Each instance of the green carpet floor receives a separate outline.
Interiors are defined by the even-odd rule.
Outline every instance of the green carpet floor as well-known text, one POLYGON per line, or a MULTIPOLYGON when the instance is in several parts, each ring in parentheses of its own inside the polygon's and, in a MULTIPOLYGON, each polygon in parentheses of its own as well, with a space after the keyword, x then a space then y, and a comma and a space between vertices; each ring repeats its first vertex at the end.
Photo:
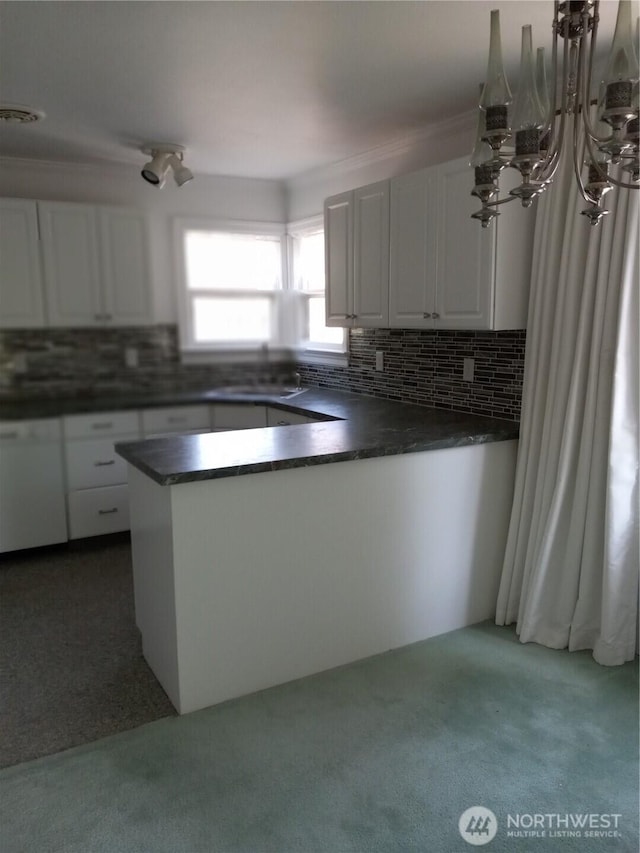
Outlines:
POLYGON ((519 643, 513 631, 485 623, 182 717, 170 717, 73 749, 0 771, 0 852, 5 853, 300 853, 463 853, 474 848, 459 834, 458 819, 470 807, 483 806, 496 813, 498 833, 483 849, 490 851, 638 852, 638 663, 616 668, 599 667, 587 652, 572 654, 519 643), (518 837, 507 833, 531 829, 536 813, 560 829, 565 816, 595 815, 601 833, 603 815, 618 815, 612 837, 558 836, 518 837), (520 829, 508 828, 509 819, 519 821, 520 829))

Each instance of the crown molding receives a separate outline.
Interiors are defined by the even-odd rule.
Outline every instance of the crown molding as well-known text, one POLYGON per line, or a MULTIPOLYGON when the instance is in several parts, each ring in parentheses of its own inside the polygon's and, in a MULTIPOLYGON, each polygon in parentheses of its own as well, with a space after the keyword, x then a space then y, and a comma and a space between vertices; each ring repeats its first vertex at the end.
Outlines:
POLYGON ((26 168, 31 170, 38 169, 50 171, 55 170, 59 171, 70 170, 76 172, 94 173, 98 172, 102 173, 106 171, 121 173, 125 170, 135 169, 137 165, 126 161, 111 161, 89 162, 62 160, 46 160, 21 157, 0 156, 0 167, 9 167, 26 168))
MULTIPOLYGON (((456 136, 473 128, 477 117, 477 109, 469 111, 403 134, 401 137, 361 153, 330 164, 312 169, 294 176, 286 180, 287 186, 311 184, 333 177, 337 177, 395 158, 411 153, 431 140, 448 136, 456 136)), ((470 139, 470 150, 473 141, 470 139)))

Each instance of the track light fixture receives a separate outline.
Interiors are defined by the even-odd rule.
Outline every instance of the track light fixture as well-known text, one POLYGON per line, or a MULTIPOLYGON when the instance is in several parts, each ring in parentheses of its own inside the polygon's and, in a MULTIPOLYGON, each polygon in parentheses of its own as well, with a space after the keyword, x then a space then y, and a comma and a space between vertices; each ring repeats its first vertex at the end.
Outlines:
POLYGON ((140 148, 143 153, 151 156, 151 160, 145 164, 141 172, 142 178, 159 189, 164 185, 169 168, 172 169, 175 182, 179 187, 193 179, 193 174, 183 163, 184 147, 179 145, 159 143, 150 143, 140 148))

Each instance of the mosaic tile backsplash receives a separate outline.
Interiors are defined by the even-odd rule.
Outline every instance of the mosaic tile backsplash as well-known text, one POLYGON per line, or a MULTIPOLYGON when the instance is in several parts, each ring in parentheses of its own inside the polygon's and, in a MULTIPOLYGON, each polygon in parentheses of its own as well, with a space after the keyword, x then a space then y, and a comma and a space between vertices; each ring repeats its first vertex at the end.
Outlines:
POLYGON ((180 360, 177 326, 168 324, 142 327, 7 330, 0 333, 0 397, 68 397, 88 395, 155 392, 213 388, 250 382, 290 382, 296 369, 293 361, 261 363, 232 363, 221 365, 181 365, 180 360), (126 367, 126 349, 136 349, 138 367, 126 367))
POLYGON ((350 333, 350 366, 343 368, 282 362, 184 366, 180 362, 177 326, 169 325, 106 329, 51 329, 9 330, 0 332, 0 398, 45 397, 211 388, 250 382, 287 382, 297 368, 304 384, 334 389, 519 421, 524 363, 525 331, 493 332, 370 329, 353 329, 350 333), (474 382, 463 381, 463 359, 468 357, 475 360, 474 382), (125 349, 135 348, 139 362, 136 368, 126 367, 125 349), (375 372, 375 351, 384 351, 384 372, 375 372))
POLYGON ((401 401, 519 421, 520 417, 526 334, 524 330, 494 332, 429 330, 353 329, 350 333, 350 365, 344 368, 304 365, 298 366, 304 384, 344 390, 401 401), (474 358, 474 382, 463 381, 463 358, 474 358), (375 371, 375 351, 384 352, 384 371, 375 371))

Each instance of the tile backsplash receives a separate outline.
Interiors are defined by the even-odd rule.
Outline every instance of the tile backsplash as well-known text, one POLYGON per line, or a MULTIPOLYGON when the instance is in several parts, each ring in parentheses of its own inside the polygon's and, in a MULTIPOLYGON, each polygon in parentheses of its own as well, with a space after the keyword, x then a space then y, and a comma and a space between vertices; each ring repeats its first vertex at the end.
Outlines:
POLYGON ((61 328, 0 331, 0 398, 71 396, 199 389, 238 384, 250 381, 275 382, 290 381, 295 370, 294 362, 232 363, 220 365, 184 365, 180 363, 177 326, 171 324, 153 326, 106 328, 61 328), (137 367, 127 367, 126 350, 135 350, 137 367))
POLYGON ((297 368, 305 385, 344 390, 412 403, 519 420, 526 332, 522 331, 497 332, 354 329, 350 333, 350 364, 343 368, 280 361, 267 363, 232 363, 221 365, 181 365, 176 325, 170 324, 142 327, 8 330, 0 332, 0 398, 69 396, 209 388, 250 382, 288 382, 297 368), (463 358, 474 358, 474 382, 463 381, 463 358), (384 352, 384 371, 375 371, 375 351, 384 352), (127 367, 126 350, 135 350, 138 367, 127 367))
POLYGON ((348 367, 342 368, 304 364, 299 366, 304 384, 350 391, 402 401, 519 421, 520 415, 526 334, 524 330, 492 332, 466 331, 374 329, 352 329, 350 333, 350 362, 348 367), (463 380, 463 361, 466 357, 474 359, 474 380, 470 382, 463 380), (375 370, 375 351, 384 352, 384 370, 380 373, 375 370))

